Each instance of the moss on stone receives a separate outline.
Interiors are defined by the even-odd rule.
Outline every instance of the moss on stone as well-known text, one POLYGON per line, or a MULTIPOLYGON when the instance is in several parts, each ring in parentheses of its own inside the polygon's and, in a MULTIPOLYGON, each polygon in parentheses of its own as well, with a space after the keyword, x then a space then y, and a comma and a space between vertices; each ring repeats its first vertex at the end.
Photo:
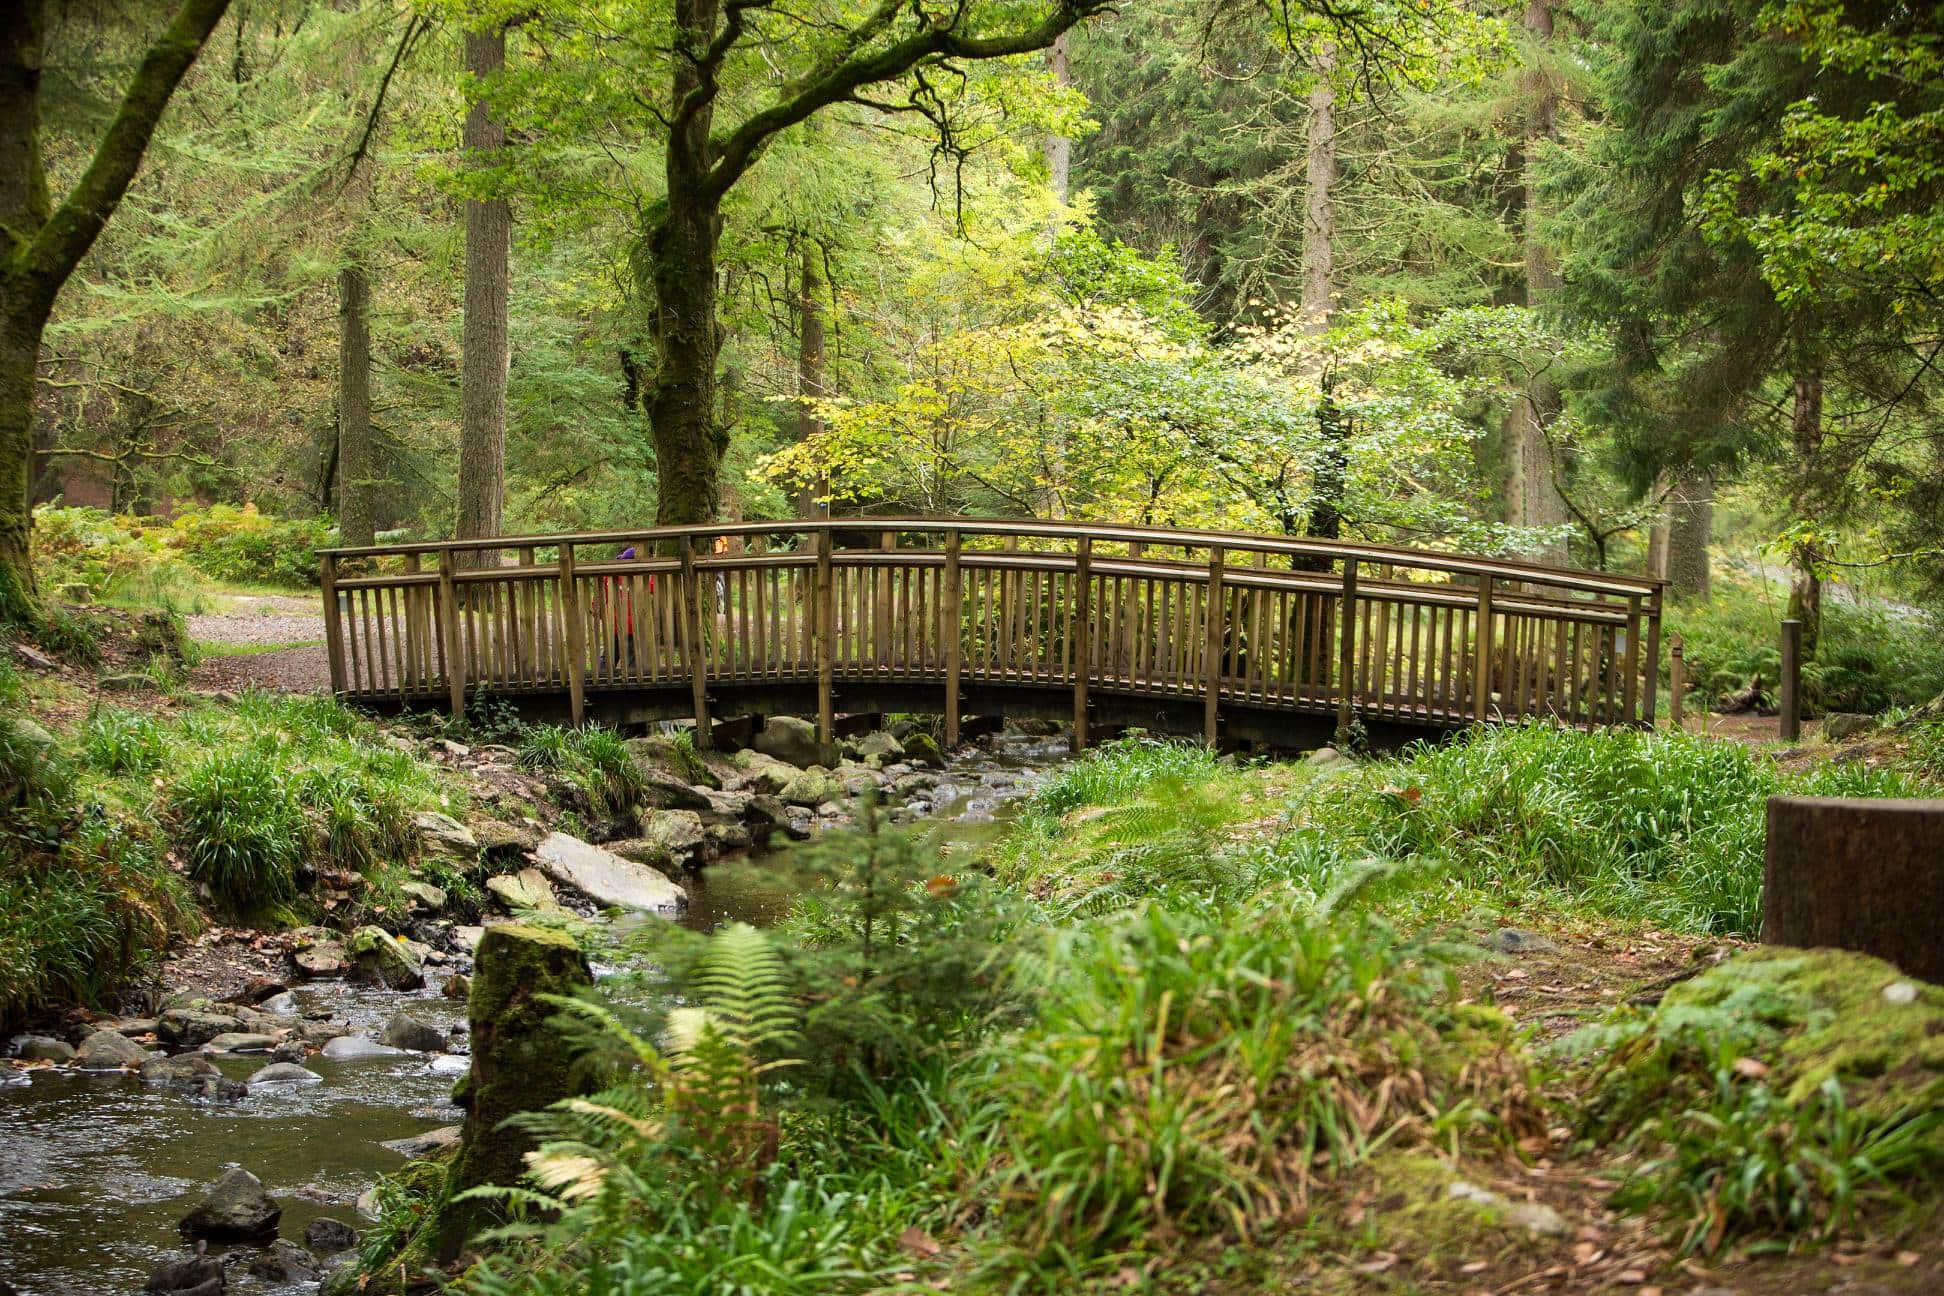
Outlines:
POLYGON ((1793 1104, 1807 1102, 1831 1078, 1841 1085, 1847 1105, 1879 1119, 1908 1109, 1944 1109, 1944 988, 1905 975, 1884 961, 1847 950, 1766 947, 1750 950, 1670 989, 1653 1014, 1595 1028, 1579 1039, 1580 1050, 1605 1062, 1593 1103, 1595 1128, 1626 1126, 1690 1100, 1712 1070, 1745 1057, 1760 1065, 1767 1084, 1793 1104))

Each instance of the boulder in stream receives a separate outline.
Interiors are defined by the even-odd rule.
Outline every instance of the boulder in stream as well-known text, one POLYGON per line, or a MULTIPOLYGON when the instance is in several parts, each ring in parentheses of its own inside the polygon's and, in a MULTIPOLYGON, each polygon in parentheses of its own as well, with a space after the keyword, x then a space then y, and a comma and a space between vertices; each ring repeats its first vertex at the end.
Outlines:
POLYGON ((281 1207, 265 1190, 260 1180, 246 1169, 238 1167, 226 1172, 211 1188, 205 1198, 180 1221, 180 1230, 188 1236, 219 1241, 247 1241, 274 1237, 281 1217, 281 1207))
POLYGON ((816 724, 798 717, 779 715, 769 717, 752 741, 751 748, 801 769, 813 765, 833 763, 837 756, 834 745, 818 742, 816 724))
POLYGON ((250 1088, 316 1084, 323 1082, 323 1077, 312 1071, 293 1062, 278 1061, 261 1068, 249 1077, 247 1083, 250 1088))
POLYGON ((280 1284, 313 1283, 320 1276, 317 1258, 304 1248, 286 1240, 279 1239, 250 1261, 247 1272, 253 1277, 280 1284))
POLYGON ((844 787, 822 766, 814 765, 802 771, 778 792, 778 796, 785 804, 812 807, 841 798, 844 794, 844 787))
POLYGON ((380 1146, 397 1153, 409 1160, 420 1160, 451 1147, 457 1146, 462 1134, 462 1125, 451 1125, 432 1129, 419 1134, 382 1142, 380 1146))
POLYGON ((410 1051, 373 1041, 363 1036, 346 1035, 334 1038, 324 1045, 321 1056, 329 1061, 359 1061, 408 1056, 410 1051))
POLYGON ((923 765, 942 770, 946 764, 943 752, 935 739, 928 733, 917 731, 907 735, 902 739, 905 758, 915 764, 923 765))
POLYGON ((556 910, 561 907, 545 875, 535 868, 525 868, 514 874, 506 874, 490 877, 484 887, 511 912, 526 910, 556 910))
POLYGON ((28 1035, 20 1037, 15 1041, 15 1056, 26 1061, 45 1061, 63 1063, 73 1060, 76 1054, 75 1049, 64 1041, 53 1037, 28 1035))
POLYGON ((73 1065, 82 1070, 115 1070, 139 1064, 152 1055, 147 1050, 115 1030, 101 1030, 89 1035, 75 1050, 73 1065))
POLYGON ((163 1043, 180 1048, 196 1048, 219 1036, 240 1031, 244 1024, 238 1016, 196 1008, 170 1008, 157 1019, 157 1036, 163 1043))
POLYGON ((291 961, 297 970, 307 978, 333 978, 347 975, 351 966, 349 953, 335 932, 320 927, 304 927, 293 932, 291 961))
POLYGON ((152 1271, 143 1288, 143 1292, 169 1296, 216 1296, 225 1291, 226 1283, 225 1273, 220 1261, 212 1256, 197 1255, 164 1261, 152 1271))
MULTIPOLYGON (((556 832, 544 839, 534 853, 541 869, 551 878, 588 896, 599 905, 652 911, 678 909, 686 900, 686 892, 656 869, 633 862, 567 834, 556 832)), ((492 935, 491 929, 481 947, 481 958, 492 935)), ((475 983, 483 979, 476 972, 475 983)))
POLYGON ((381 1043, 395 1048, 419 1052, 445 1052, 449 1044, 446 1033, 438 1027, 407 1010, 401 1010, 390 1019, 381 1037, 381 1043))
POLYGON ((731 760, 743 777, 744 784, 753 794, 775 795, 799 773, 798 767, 752 748, 735 753, 731 760))
POLYGON ((327 1217, 314 1218, 305 1228, 304 1241, 314 1254, 329 1255, 350 1250, 358 1245, 358 1233, 353 1227, 338 1220, 327 1217))
POLYGON ((418 958, 393 935, 376 926, 363 926, 353 932, 348 947, 352 959, 354 979, 400 991, 421 988, 424 983, 422 966, 418 958))

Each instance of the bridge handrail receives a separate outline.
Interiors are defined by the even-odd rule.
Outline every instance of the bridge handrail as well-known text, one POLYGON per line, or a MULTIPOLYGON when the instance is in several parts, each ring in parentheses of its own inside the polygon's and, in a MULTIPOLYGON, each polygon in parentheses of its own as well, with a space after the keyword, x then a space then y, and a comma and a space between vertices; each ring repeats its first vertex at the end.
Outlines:
POLYGON ((318 554, 338 559, 599 545, 653 545, 657 542, 788 534, 813 536, 820 532, 911 532, 1021 538, 1089 539, 1095 542, 1136 543, 1188 549, 1214 548, 1337 561, 1354 556, 1359 563, 1404 566, 1455 575, 1482 576, 1619 596, 1650 596, 1665 587, 1665 579, 1644 575, 1587 571, 1510 559, 1489 558, 1351 541, 1325 541, 1205 529, 1182 530, 1155 526, 1020 519, 897 517, 731 521, 598 532, 544 534, 322 549, 318 554))

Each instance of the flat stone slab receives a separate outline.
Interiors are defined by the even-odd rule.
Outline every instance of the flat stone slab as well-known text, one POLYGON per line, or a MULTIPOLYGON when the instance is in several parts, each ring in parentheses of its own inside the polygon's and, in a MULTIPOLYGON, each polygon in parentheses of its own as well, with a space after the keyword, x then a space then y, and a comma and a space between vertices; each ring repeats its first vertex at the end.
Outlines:
POLYGON ((656 869, 627 860, 607 850, 562 833, 553 833, 542 841, 534 852, 539 866, 550 878, 590 897, 599 904, 650 911, 679 909, 687 900, 684 890, 656 869))

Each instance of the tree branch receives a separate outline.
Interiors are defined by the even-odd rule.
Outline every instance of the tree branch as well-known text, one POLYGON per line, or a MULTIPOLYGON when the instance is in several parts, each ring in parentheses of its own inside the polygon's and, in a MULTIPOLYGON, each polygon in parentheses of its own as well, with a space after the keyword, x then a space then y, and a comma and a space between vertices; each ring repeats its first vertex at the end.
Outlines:
POLYGON ((144 56, 85 173, 23 251, 24 269, 42 279, 48 289, 57 291, 90 248, 135 177, 148 144, 175 89, 228 7, 229 0, 184 0, 169 25, 144 56))

